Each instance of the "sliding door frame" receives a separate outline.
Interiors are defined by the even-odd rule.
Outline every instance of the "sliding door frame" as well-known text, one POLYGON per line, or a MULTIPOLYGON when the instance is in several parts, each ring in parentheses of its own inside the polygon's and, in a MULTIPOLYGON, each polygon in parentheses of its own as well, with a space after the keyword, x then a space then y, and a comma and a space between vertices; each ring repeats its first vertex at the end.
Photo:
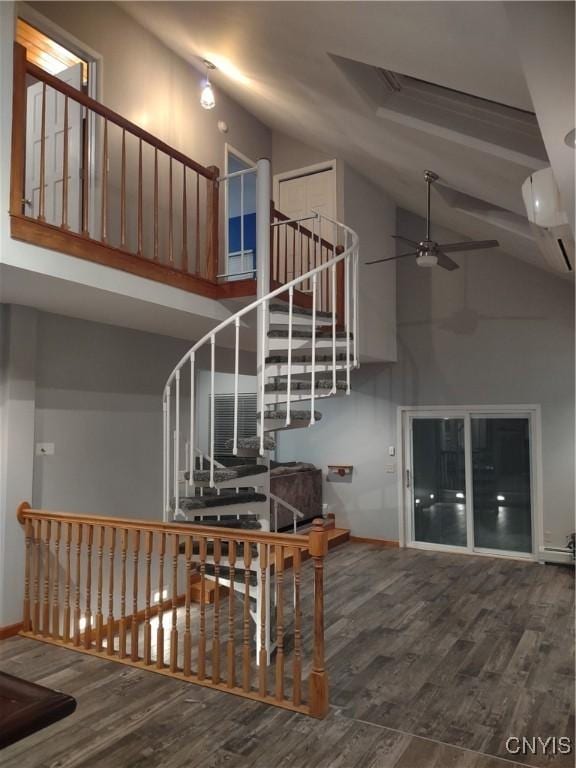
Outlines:
POLYGON ((399 406, 397 411, 398 459, 399 546, 413 548, 525 560, 537 560, 543 540, 542 451, 541 424, 541 407, 535 404, 497 405, 438 406, 399 406), (507 416, 514 418, 527 418, 529 423, 532 530, 532 552, 520 553, 474 547, 474 519, 472 477, 471 422, 473 417, 502 418, 507 416), (466 494, 468 545, 463 547, 414 541, 412 527, 412 481, 413 477, 412 456, 412 435, 411 425, 413 417, 424 418, 446 418, 463 419, 465 431, 466 494))

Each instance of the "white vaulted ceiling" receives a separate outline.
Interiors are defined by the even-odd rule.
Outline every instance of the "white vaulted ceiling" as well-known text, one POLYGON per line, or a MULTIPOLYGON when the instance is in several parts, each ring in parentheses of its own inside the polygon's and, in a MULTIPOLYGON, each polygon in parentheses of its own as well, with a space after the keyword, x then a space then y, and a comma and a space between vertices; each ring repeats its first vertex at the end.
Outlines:
MULTIPOLYGON (((422 171, 428 167, 440 174, 443 183, 463 196, 434 195, 434 215, 438 224, 474 239, 498 238, 504 251, 542 267, 545 263, 522 221, 525 214, 520 184, 534 170, 547 164, 546 151, 537 130, 534 152, 516 152, 483 140, 480 120, 476 138, 458 131, 458 121, 443 128, 394 113, 394 104, 367 98, 375 66, 531 113, 534 109, 525 64, 516 47, 518 39, 504 3, 496 2, 126 2, 121 7, 197 68, 200 58, 210 58, 220 67, 213 77, 214 86, 223 88, 266 124, 343 159, 389 192, 400 206, 423 215, 425 207, 422 171), (473 215, 453 205, 453 201, 478 198, 481 203, 473 215), (493 204, 496 215, 481 214, 493 204)), ((536 3, 543 6, 566 6, 569 17, 571 3, 536 3)), ((548 154, 557 137, 544 136, 548 154)), ((563 136, 574 126, 566 124, 563 136)), ((542 44, 556 45, 553 39, 542 44)))

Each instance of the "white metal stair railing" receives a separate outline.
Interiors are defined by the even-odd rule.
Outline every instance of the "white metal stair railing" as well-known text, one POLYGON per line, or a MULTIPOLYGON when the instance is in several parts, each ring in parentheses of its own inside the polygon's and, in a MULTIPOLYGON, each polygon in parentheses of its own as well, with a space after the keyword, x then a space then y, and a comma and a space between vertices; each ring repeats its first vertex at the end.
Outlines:
MULTIPOLYGON (((298 426, 315 424, 316 376, 317 353, 321 349, 332 354, 326 365, 333 379, 329 395, 337 394, 337 370, 344 370, 346 378, 346 394, 350 393, 350 371, 358 365, 358 238, 351 228, 317 213, 313 221, 313 228, 319 231, 324 222, 333 227, 339 241, 344 241, 344 250, 333 258, 257 299, 225 320, 196 343, 180 360, 168 378, 164 389, 163 402, 164 463, 163 470, 163 505, 165 519, 179 507, 181 474, 181 466, 193 466, 197 449, 195 385, 196 355, 201 348, 208 344, 210 352, 210 420, 207 459, 209 466, 209 488, 216 488, 214 474, 217 464, 214 453, 214 414, 217 336, 232 325, 235 330, 234 357, 234 428, 233 455, 238 454, 238 412, 240 337, 241 321, 260 312, 258 348, 259 388, 257 395, 258 407, 258 431, 260 442, 260 456, 265 457, 264 441, 266 433, 290 427, 292 422, 291 398, 293 373, 292 360, 294 349, 308 349, 310 353, 310 405, 307 418, 303 419, 299 408, 298 426), (266 377, 268 348, 269 306, 272 299, 288 296, 288 319, 285 338, 275 339, 274 347, 287 352, 286 410, 279 419, 277 412, 266 410, 266 377), (309 281, 311 285, 312 307, 309 338, 297 338, 294 328, 294 291, 309 281), (332 291, 331 331, 318 336, 316 315, 318 278, 323 273, 328 273, 332 291), (344 332, 337 332, 336 289, 337 264, 344 263, 344 332), (182 423, 181 385, 183 374, 189 376, 189 404, 186 424, 182 423), (186 461, 182 463, 182 449, 186 442, 190 453, 186 461), (338 363, 342 352, 345 356, 343 365, 338 363)), ((253 485, 246 479, 245 486, 253 485)))

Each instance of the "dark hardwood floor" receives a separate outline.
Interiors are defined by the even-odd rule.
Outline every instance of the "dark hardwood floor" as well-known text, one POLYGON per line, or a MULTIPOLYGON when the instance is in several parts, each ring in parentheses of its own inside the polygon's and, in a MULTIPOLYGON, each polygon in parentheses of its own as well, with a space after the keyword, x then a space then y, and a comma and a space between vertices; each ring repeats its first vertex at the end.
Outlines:
POLYGON ((79 766, 110 768, 171 767, 298 768, 507 768, 522 765, 556 768, 572 768, 575 755, 509 755, 504 747, 508 736, 574 736, 573 571, 565 567, 545 566, 509 560, 407 550, 378 549, 362 544, 348 544, 331 552, 328 559, 326 625, 332 708, 326 720, 320 721, 28 639, 16 638, 0 642, 0 669, 72 694, 79 700, 76 714, 1 752, 2 768, 61 768, 79 766))

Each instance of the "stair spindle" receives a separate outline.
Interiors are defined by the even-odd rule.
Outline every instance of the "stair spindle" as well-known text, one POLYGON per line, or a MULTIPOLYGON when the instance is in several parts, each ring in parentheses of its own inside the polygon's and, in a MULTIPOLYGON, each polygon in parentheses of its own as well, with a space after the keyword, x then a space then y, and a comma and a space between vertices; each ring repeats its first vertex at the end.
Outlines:
POLYGON ((107 227, 108 205, 108 121, 105 117, 104 121, 103 136, 102 167, 101 177, 102 179, 101 202, 101 243, 107 243, 107 227))
POLYGON ((114 655, 114 567, 116 536, 116 528, 110 528, 110 538, 108 554, 109 563, 108 568, 108 606, 107 629, 107 644, 106 651, 107 655, 114 655))
POLYGON ((166 546, 166 534, 162 531, 159 536, 159 546, 158 550, 159 562, 159 573, 158 580, 159 588, 158 592, 159 596, 158 605, 158 623, 156 644, 157 648, 156 668, 161 669, 165 666, 164 661, 164 565, 166 546))
POLYGON ((220 581, 221 541, 219 538, 215 538, 213 543, 214 547, 214 553, 213 557, 214 563, 214 576, 215 580, 214 597, 214 610, 213 614, 214 618, 213 631, 212 654, 212 683, 220 683, 220 581))
POLYGON ((70 602, 71 586, 71 551, 72 529, 72 523, 68 523, 67 526, 65 546, 65 582, 64 605, 64 615, 63 638, 65 643, 70 642, 71 610, 70 602))
POLYGON ((138 593, 139 581, 138 577, 140 542, 140 531, 136 530, 133 533, 133 547, 132 551, 133 577, 132 609, 131 626, 131 649, 130 657, 132 661, 139 661, 139 656, 138 645, 139 625, 137 616, 138 612, 138 593))
POLYGON ((52 617, 52 630, 51 634, 53 639, 60 639, 60 551, 61 529, 61 521, 56 521, 54 528, 55 532, 54 541, 55 550, 54 553, 53 578, 52 617))
POLYGON ((204 680, 206 672, 205 662, 206 646, 206 614, 205 610, 206 598, 205 569, 206 571, 206 540, 204 536, 200 536, 199 543, 200 573, 200 616, 199 627, 198 650, 198 680, 204 680))
POLYGON ((284 547, 275 545, 274 550, 275 558, 274 562, 275 566, 276 594, 276 667, 275 690, 276 699, 280 701, 284 700, 284 602, 283 588, 284 576, 284 547))
POLYGON ((92 616, 91 603, 92 581, 92 559, 93 541, 94 527, 91 525, 87 525, 86 552, 87 550, 86 565, 85 605, 84 647, 90 650, 92 643, 92 616))
POLYGON ((63 135, 63 154, 62 177, 62 201, 61 224, 61 228, 65 230, 69 229, 68 222, 68 190, 69 164, 68 160, 69 156, 69 129, 68 106, 68 96, 64 96, 63 135))
POLYGON ((177 607, 178 597, 178 561, 180 540, 178 535, 172 535, 172 623, 170 637, 170 671, 174 673, 177 669, 178 653, 177 607))
POLYGON ((187 208, 187 195, 186 172, 186 166, 183 164, 182 210, 182 251, 181 260, 182 262, 181 267, 185 272, 189 272, 188 249, 188 231, 187 208))
POLYGON ((267 578, 268 556, 268 545, 260 542, 259 549, 260 589, 259 596, 260 618, 259 623, 260 641, 259 664, 259 694, 263 697, 267 695, 267 665, 268 661, 267 644, 267 578))
POLYGON ((298 707, 301 703, 302 681, 302 649, 301 645, 302 641, 301 628, 301 552, 299 548, 294 548, 293 553, 293 571, 294 593, 294 644, 293 667, 293 704, 298 707))
POLYGON ((32 551, 33 543, 33 525, 30 518, 25 518, 25 543, 26 547, 25 556, 25 571, 24 590, 23 613, 23 631, 30 632, 32 628, 31 599, 30 598, 31 573, 33 569, 32 559, 33 559, 32 551))
POLYGON ((251 659, 250 636, 250 587, 251 565, 251 543, 243 540, 244 585, 243 606, 243 649, 242 680, 243 690, 248 693, 251 689, 251 659))
POLYGON ((34 558, 34 585, 33 592, 34 596, 33 613, 33 620, 32 622, 34 634, 40 634, 40 584, 41 562, 41 521, 38 520, 33 522, 34 558))
POLYGON ((73 628, 73 643, 76 647, 80 645, 80 636, 81 630, 80 626, 81 612, 80 606, 81 584, 81 560, 82 548, 83 528, 82 524, 78 524, 76 535, 76 566, 75 570, 76 578, 74 597, 73 628))
POLYGON ((102 652, 103 634, 103 614, 102 610, 103 598, 103 565, 105 534, 105 526, 99 526, 98 532, 97 555, 97 603, 95 621, 95 648, 97 652, 102 652))
POLYGON ((142 257, 143 253, 143 167, 142 144, 142 138, 139 139, 138 160, 138 191, 137 195, 138 199, 137 208, 137 255, 142 257))
POLYGON ((227 656, 227 686, 231 688, 235 687, 235 592, 236 562, 236 541, 232 539, 229 543, 228 561, 229 565, 229 576, 230 586, 228 596, 228 633, 227 656))
POLYGON ((169 263, 173 264, 174 260, 173 249, 173 171, 172 158, 170 155, 169 160, 169 184, 168 207, 169 224, 168 229, 168 255, 169 263))
POLYGON ((38 220, 42 222, 45 221, 46 178, 46 83, 44 82, 42 88, 41 115, 40 159, 39 198, 39 209, 38 220))
POLYGON ((191 661, 192 647, 191 624, 191 576, 192 560, 191 562, 193 537, 187 535, 185 545, 185 618, 184 647, 183 674, 188 677, 191 673, 191 661))
POLYGON ((159 198, 158 175, 158 152, 157 148, 154 148, 154 189, 153 218, 154 226, 153 233, 154 240, 153 249, 153 260, 158 262, 159 252, 159 198))
POLYGON ((44 547, 43 595, 42 604, 42 634, 47 637, 50 633, 50 584, 51 532, 51 521, 47 520, 45 528, 44 547))
POLYGON ((144 629, 143 652, 143 660, 145 665, 151 666, 151 625, 150 621, 151 613, 151 564, 153 545, 153 533, 147 530, 145 534, 146 539, 145 548, 145 569, 146 573, 145 580, 145 614, 144 629))
POLYGON ((126 593, 127 575, 126 571, 127 559, 128 533, 128 529, 122 529, 120 534, 121 546, 121 578, 120 601, 119 639, 119 658, 126 658, 126 653, 127 628, 126 613, 126 593))
POLYGON ((194 257, 195 261, 194 268, 194 273, 200 275, 201 271, 200 266, 201 262, 200 257, 200 176, 196 171, 196 202, 195 225, 195 252, 194 257))
POLYGON ((121 177, 120 200, 120 246, 122 249, 126 248, 126 133, 125 129, 122 129, 121 150, 121 177))

